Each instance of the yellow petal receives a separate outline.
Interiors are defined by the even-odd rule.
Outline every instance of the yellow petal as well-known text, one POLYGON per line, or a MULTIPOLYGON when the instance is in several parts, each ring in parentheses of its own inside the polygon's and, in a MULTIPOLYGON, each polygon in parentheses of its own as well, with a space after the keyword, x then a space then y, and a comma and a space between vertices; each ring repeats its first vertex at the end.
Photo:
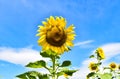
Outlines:
POLYGON ((57 54, 58 51, 57 46, 56 48, 55 46, 53 52, 54 50, 57 54))
POLYGON ((42 20, 42 23, 45 27, 47 24, 47 22, 43 21, 42 20))
POLYGON ((43 39, 39 39, 41 40, 38 40, 38 44, 41 45, 45 44, 46 42, 47 41, 43 39))
POLYGON ((61 50, 63 54, 64 51, 64 46, 61 46, 61 50))
POLYGON ((70 25, 66 30, 67 33, 74 32, 74 26, 72 25, 70 25))
POLYGON ((74 36, 75 35, 69 35, 71 36, 67 35, 67 41, 71 41, 75 39, 74 36))
POLYGON ((61 47, 58 47, 58 54, 61 54, 62 52, 61 47))
POLYGON ((67 41, 66 44, 68 46, 74 46, 74 45, 71 41, 67 41))

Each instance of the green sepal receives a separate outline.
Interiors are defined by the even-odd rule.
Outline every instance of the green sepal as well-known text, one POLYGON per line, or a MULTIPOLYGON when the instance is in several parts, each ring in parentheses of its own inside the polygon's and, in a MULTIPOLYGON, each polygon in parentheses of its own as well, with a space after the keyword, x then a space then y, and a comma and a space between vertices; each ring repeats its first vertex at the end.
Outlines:
POLYGON ((57 55, 58 54, 51 50, 47 50, 45 51, 41 51, 40 54, 42 57, 49 58, 53 58, 51 57, 56 56, 57 59, 61 58, 59 57, 61 56, 57 55))
POLYGON ((45 51, 41 51, 40 54, 43 58, 44 57, 49 58, 51 56, 49 52, 45 51))
POLYGON ((70 66, 71 65, 71 61, 67 60, 65 61, 63 61, 62 65, 59 67, 63 67, 70 66))
POLYGON ((39 68, 46 67, 46 62, 43 60, 39 60, 41 61, 31 62, 30 63, 26 65, 26 67, 35 68, 39 68))

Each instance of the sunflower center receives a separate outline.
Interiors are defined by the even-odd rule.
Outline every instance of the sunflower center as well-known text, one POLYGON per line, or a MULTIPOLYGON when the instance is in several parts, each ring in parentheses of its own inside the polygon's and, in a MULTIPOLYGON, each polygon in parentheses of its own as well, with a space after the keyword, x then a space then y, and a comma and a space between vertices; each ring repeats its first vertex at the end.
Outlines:
POLYGON ((96 70, 97 68, 97 66, 92 66, 92 70, 96 70))
POLYGON ((46 41, 51 45, 59 47, 62 46, 65 42, 66 41, 66 37, 67 37, 64 31, 65 30, 56 26, 54 26, 50 28, 47 32, 46 37, 46 41))
POLYGON ((120 71, 120 64, 118 68, 120 71))
POLYGON ((116 68, 116 65, 112 64, 111 67, 112 68, 116 68))

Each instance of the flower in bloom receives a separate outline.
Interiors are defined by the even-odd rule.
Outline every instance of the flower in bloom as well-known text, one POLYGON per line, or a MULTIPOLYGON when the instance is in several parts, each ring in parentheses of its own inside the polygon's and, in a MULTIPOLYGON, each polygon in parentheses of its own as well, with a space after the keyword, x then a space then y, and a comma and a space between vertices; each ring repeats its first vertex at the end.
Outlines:
POLYGON ((71 25, 67 28, 66 27, 66 20, 62 17, 56 17, 50 16, 50 18, 47 18, 47 21, 43 21, 42 24, 44 25, 40 26, 39 27, 37 36, 41 37, 38 39, 38 44, 43 47, 41 48, 44 50, 51 50, 57 53, 57 54, 61 54, 65 51, 68 51, 69 49, 69 47, 73 46, 73 42, 72 42, 74 39, 75 34, 74 31, 74 27, 75 26, 71 25))
POLYGON ((68 74, 64 74, 64 77, 67 78, 68 78, 69 75, 68 74))
POLYGON ((120 65, 119 63, 118 69, 120 70, 120 65))
POLYGON ((105 59, 105 55, 103 49, 102 48, 98 48, 97 51, 98 56, 102 59, 105 59))
POLYGON ((111 63, 109 64, 111 65, 109 65, 112 70, 115 70, 117 68, 117 64, 113 62, 111 63))
POLYGON ((96 63, 92 62, 89 64, 89 69, 92 71, 97 71, 98 69, 98 65, 96 63))

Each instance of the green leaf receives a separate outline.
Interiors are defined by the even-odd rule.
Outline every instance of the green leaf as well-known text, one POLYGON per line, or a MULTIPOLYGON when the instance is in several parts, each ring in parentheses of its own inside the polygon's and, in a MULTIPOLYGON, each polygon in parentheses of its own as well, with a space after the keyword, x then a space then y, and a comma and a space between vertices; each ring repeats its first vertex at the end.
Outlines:
POLYGON ((112 74, 108 73, 103 73, 105 74, 101 74, 99 75, 101 79, 112 79, 112 74))
POLYGON ((48 75, 49 74, 42 74, 38 72, 34 71, 30 71, 25 73, 15 76, 21 79, 37 79, 37 77, 40 79, 50 79, 48 75))
POLYGON ((21 79, 29 79, 27 78, 32 79, 36 79, 37 76, 41 74, 40 73, 35 71, 30 71, 25 73, 15 76, 21 79))
POLYGON ((46 67, 46 62, 43 60, 39 60, 41 61, 31 62, 30 63, 26 65, 26 67, 35 68, 39 68, 46 67))
POLYGON ((88 78, 89 78, 95 75, 95 72, 92 72, 88 74, 87 77, 88 78))
POLYGON ((88 58, 94 58, 94 55, 92 55, 88 58))
POLYGON ((50 79, 48 74, 41 74, 43 75, 39 75, 38 78, 41 79, 50 79))
POLYGON ((27 79, 27 74, 25 73, 15 76, 19 78, 22 79, 27 79))
POLYGON ((96 66, 100 66, 102 63, 103 62, 100 62, 96 64, 98 65, 96 66))
POLYGON ((79 70, 64 70, 63 72, 68 75, 70 76, 74 75, 72 74, 74 73, 79 70))
POLYGON ((64 72, 62 70, 61 72, 57 72, 57 75, 58 77, 64 74, 64 72))
POLYGON ((118 76, 117 79, 120 79, 120 76, 118 76))
POLYGON ((67 60, 65 61, 64 61, 60 67, 64 67, 69 66, 71 65, 71 61, 67 60))

